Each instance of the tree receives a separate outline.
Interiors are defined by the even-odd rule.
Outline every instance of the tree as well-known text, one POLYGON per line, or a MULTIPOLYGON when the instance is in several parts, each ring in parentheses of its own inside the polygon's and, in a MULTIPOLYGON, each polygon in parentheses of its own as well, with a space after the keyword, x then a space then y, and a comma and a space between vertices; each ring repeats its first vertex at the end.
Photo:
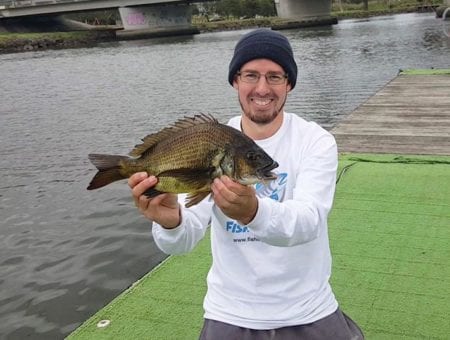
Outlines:
POLYGON ((257 16, 255 15, 259 13, 259 5, 257 0, 244 0, 240 3, 242 4, 242 9, 241 13, 243 16, 251 18, 257 16))
POLYGON ((222 0, 217 2, 217 14, 228 17, 233 16, 238 18, 242 16, 241 3, 239 0, 222 0))
POLYGON ((267 16, 265 17, 272 16, 276 16, 277 13, 276 12, 275 5, 273 1, 274 0, 260 0, 258 1, 259 5, 259 13, 256 13, 262 16, 267 16))
POLYGON ((220 1, 203 2, 202 4, 198 4, 200 14, 206 17, 212 17, 216 14, 222 17, 232 17, 239 18, 243 17, 252 18, 258 15, 263 16, 275 16, 276 12, 273 0, 218 0, 220 1))
POLYGON ((363 3, 363 9, 366 11, 368 11, 368 0, 364 0, 363 3))

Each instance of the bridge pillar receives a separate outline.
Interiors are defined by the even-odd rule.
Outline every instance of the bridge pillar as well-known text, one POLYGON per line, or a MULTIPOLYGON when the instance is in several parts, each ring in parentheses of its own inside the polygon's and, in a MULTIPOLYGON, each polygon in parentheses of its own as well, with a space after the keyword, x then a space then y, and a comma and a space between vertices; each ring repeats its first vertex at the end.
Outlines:
POLYGON ((278 17, 282 19, 289 20, 290 22, 286 21, 284 24, 276 25, 279 27, 272 27, 281 29, 286 28, 333 24, 337 23, 336 17, 331 17, 331 0, 275 0, 275 4, 278 17))
POLYGON ((165 5, 130 7, 120 7, 119 11, 122 23, 124 29, 116 32, 117 36, 124 39, 135 39, 152 36, 162 36, 177 35, 196 34, 200 31, 191 25, 191 7, 187 4, 167 4, 165 5))

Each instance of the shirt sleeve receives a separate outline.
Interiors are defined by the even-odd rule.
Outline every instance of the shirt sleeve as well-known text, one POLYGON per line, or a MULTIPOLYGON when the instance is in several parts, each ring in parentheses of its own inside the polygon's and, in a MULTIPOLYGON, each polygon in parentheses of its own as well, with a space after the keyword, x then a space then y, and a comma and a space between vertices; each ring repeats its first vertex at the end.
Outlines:
POLYGON ((327 224, 327 217, 332 205, 334 194, 338 159, 337 154, 337 147, 333 136, 326 132, 308 146, 301 157, 301 163, 298 172, 295 176, 295 185, 292 198, 282 202, 278 202, 269 198, 258 198, 259 202, 258 210, 254 219, 247 225, 262 242, 276 246, 293 246, 309 242, 317 238, 321 232, 326 232, 327 224))
POLYGON ((181 223, 178 227, 171 229, 167 229, 154 222, 153 225, 152 232, 154 240, 158 247, 166 254, 183 254, 191 251, 204 236, 211 219, 212 200, 209 196, 195 206, 188 208, 184 208, 184 199, 186 195, 179 195, 179 201, 182 206, 181 211, 181 223))

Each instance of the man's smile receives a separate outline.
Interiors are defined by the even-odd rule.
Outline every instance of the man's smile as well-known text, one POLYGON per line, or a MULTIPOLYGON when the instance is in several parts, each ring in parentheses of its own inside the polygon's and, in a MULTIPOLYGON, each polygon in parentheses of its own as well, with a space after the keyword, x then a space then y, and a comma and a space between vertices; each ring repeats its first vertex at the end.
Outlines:
POLYGON ((265 106, 270 104, 273 100, 268 98, 252 98, 251 101, 255 104, 259 106, 265 106))

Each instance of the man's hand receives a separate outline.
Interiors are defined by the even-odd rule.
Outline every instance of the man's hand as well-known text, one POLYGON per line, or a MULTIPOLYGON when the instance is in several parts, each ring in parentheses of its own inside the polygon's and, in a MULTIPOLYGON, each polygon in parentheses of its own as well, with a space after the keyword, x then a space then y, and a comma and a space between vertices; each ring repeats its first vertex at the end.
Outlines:
POLYGON ((136 206, 143 215, 149 219, 156 222, 165 228, 170 229, 177 227, 181 222, 180 206, 177 200, 177 195, 168 193, 159 195, 153 198, 149 198, 143 194, 144 192, 157 184, 157 178, 154 176, 150 176, 144 172, 134 173, 129 179, 128 184, 132 190, 132 194, 136 206))
POLYGON ((213 198, 216 204, 222 211, 226 215, 244 225, 250 223, 255 216, 258 208, 258 202, 255 190, 252 186, 246 186, 233 181, 228 176, 221 176, 220 178, 216 178, 211 186, 213 194, 213 198))

